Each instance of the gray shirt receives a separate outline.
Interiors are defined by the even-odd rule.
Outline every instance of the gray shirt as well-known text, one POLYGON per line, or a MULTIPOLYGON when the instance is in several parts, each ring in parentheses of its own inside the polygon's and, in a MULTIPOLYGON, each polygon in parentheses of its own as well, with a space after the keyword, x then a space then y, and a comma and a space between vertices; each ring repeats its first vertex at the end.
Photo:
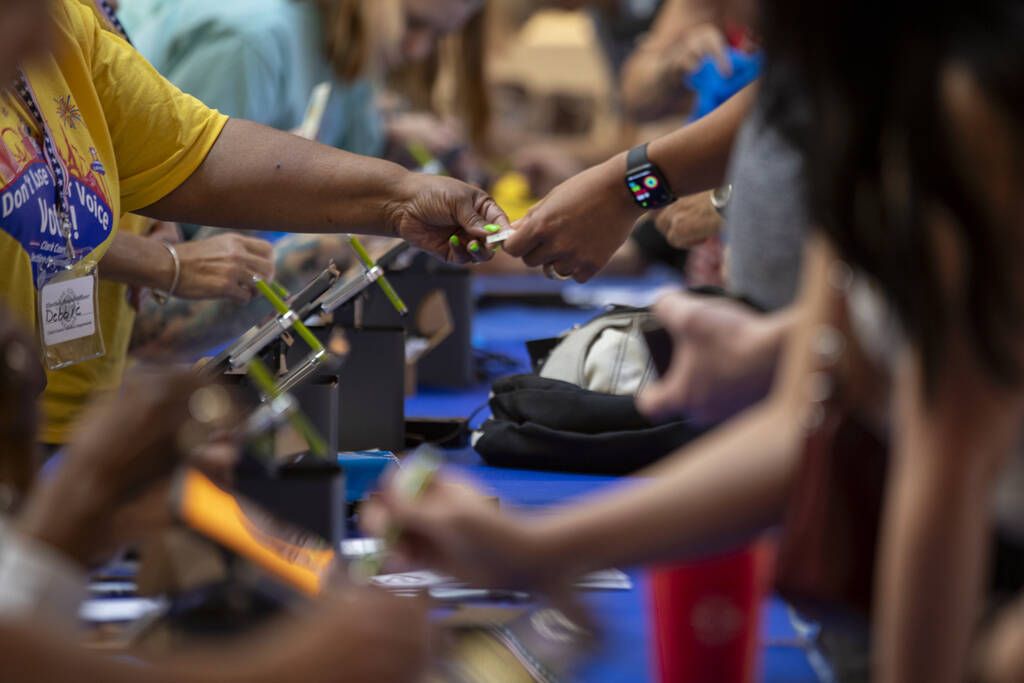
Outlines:
POLYGON ((779 133, 766 124, 760 107, 755 107, 740 131, 733 150, 728 176, 734 190, 727 212, 725 233, 728 252, 727 283, 730 292, 747 297, 767 310, 782 308, 794 300, 800 274, 803 239, 809 223, 801 156, 779 133))

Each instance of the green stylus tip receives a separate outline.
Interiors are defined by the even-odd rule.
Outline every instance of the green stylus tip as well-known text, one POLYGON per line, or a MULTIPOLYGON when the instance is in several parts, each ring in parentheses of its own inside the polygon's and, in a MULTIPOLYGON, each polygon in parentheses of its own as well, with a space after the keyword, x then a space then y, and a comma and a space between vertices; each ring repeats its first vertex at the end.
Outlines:
POLYGON ((460 241, 457 235, 452 235, 449 240, 449 241, 452 245, 457 247, 460 245, 460 241))
POLYGON ((287 313, 289 309, 279 295, 263 280, 254 277, 254 283, 257 289, 273 306, 278 313, 283 314, 287 313))
POLYGON ((367 269, 372 269, 375 264, 369 254, 359 240, 354 235, 349 235, 349 242, 359 258, 367 269))

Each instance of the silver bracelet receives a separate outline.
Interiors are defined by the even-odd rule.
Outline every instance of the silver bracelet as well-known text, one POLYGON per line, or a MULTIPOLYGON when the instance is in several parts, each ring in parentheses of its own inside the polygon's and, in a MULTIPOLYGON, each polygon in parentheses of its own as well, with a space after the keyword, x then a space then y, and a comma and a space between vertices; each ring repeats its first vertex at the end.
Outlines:
POLYGON ((711 205, 720 216, 724 216, 725 211, 730 203, 733 190, 732 184, 727 184, 711 190, 710 199, 711 205))
POLYGON ((174 275, 170 289, 166 291, 153 289, 153 294, 158 303, 165 304, 170 297, 174 295, 179 282, 181 271, 181 265, 180 258, 175 247, 169 242, 165 240, 161 244, 169 251, 174 263, 174 275))

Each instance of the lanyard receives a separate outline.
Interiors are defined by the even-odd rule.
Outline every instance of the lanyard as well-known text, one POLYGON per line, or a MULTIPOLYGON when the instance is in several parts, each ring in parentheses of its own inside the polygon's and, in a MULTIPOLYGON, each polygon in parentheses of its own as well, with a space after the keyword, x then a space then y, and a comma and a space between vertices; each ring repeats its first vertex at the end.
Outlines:
POLYGON ((116 32, 118 34, 131 45, 133 44, 122 24, 118 18, 115 11, 106 0, 94 0, 96 5, 116 32))
POLYGON ((75 262, 75 251, 72 243, 70 211, 71 199, 71 175, 58 154, 52 133, 47 122, 43 116, 36 97, 23 69, 19 68, 16 86, 18 94, 34 119, 42 134, 44 159, 56 184, 56 204, 61 234, 66 243, 66 255, 70 261, 75 262))

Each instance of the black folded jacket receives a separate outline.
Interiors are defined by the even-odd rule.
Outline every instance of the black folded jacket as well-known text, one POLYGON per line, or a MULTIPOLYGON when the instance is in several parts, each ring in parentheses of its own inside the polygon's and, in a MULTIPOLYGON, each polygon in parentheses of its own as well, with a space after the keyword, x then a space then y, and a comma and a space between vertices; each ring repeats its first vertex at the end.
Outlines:
POLYGON ((617 396, 586 390, 572 384, 531 375, 516 375, 496 380, 490 402, 493 417, 485 422, 476 434, 475 449, 488 464, 501 467, 612 475, 628 474, 654 462, 701 434, 705 431, 683 420, 653 426, 636 411, 633 396, 617 396))

